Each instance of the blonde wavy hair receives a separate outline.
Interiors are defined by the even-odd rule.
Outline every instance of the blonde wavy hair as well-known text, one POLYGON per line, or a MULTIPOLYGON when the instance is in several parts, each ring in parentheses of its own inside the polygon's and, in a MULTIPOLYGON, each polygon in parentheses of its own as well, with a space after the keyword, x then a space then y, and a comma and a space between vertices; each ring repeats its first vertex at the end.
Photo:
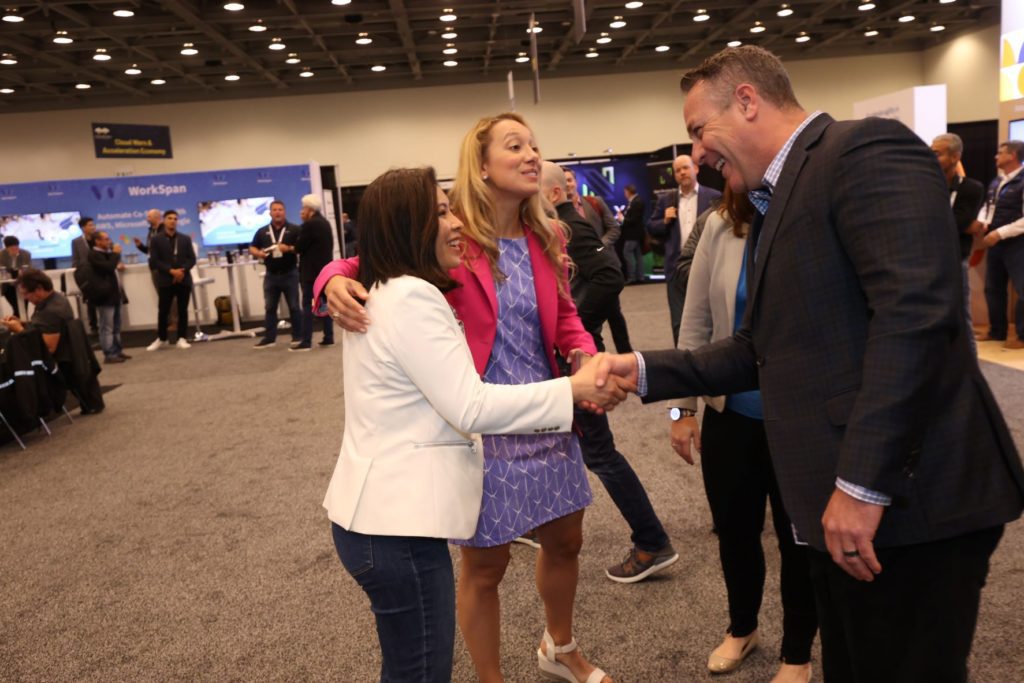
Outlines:
MULTIPOLYGON (((498 115, 481 118, 464 137, 460 151, 458 169, 450 197, 452 209, 463 221, 463 233, 479 244, 496 279, 503 280, 506 276, 498 269, 498 227, 496 223, 496 210, 490 186, 481 173, 494 126, 503 121, 515 121, 528 128, 525 119, 516 113, 506 112, 498 115)), ((540 190, 520 203, 519 218, 540 240, 545 254, 554 267, 561 296, 569 296, 565 272, 567 261, 564 257, 563 248, 567 235, 562 224, 547 217, 544 210, 540 190)))

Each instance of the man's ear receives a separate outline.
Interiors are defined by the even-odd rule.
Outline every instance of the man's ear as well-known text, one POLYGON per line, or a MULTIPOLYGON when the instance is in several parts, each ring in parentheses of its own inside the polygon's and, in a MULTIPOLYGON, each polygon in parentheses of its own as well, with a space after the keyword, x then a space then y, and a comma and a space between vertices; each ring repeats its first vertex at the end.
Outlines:
POLYGON ((735 88, 734 93, 734 99, 743 117, 749 121, 756 117, 759 108, 760 100, 759 95, 755 87, 748 83, 742 83, 735 88))

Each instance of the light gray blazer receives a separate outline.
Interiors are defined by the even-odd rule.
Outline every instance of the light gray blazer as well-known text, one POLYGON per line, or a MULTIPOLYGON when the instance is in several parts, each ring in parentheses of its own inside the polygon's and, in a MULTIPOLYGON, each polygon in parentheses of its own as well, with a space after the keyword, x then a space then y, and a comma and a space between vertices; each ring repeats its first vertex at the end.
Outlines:
MULTIPOLYGON (((709 343, 732 336, 734 331, 736 293, 746 239, 733 235, 732 223, 718 211, 713 211, 709 216, 695 252, 689 276, 680 329, 678 346, 680 350, 695 349, 709 343)), ((704 396, 705 403, 720 413, 725 408, 725 396, 704 396)), ((696 410, 697 399, 692 397, 673 401, 675 405, 696 410)))

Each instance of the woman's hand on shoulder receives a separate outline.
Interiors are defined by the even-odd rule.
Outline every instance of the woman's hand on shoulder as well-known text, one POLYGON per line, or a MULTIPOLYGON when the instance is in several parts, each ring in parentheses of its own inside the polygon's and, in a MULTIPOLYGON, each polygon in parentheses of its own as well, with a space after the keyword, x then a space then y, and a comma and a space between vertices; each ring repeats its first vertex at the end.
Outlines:
POLYGON ((329 313, 331 317, 338 326, 350 332, 365 333, 370 322, 364 304, 369 299, 369 294, 363 285, 358 281, 337 274, 331 278, 324 288, 329 313))

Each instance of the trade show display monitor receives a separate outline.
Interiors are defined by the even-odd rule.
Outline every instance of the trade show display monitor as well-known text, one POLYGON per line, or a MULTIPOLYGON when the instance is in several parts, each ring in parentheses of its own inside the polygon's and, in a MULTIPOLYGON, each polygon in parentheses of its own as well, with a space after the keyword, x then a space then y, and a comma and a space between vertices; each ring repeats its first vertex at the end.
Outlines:
POLYGON ((1024 119, 1009 121, 1009 139, 1012 140, 1024 141, 1024 119))
POLYGON ((68 258, 72 255, 71 242, 82 234, 79 225, 80 213, 76 211, 0 216, 0 236, 4 237, 12 235, 18 238, 20 248, 27 250, 33 259, 45 259, 68 258))
POLYGON ((274 201, 274 197, 254 197, 234 199, 199 202, 198 214, 203 244, 207 246, 232 246, 250 243, 256 231, 270 222, 270 204, 274 201))

